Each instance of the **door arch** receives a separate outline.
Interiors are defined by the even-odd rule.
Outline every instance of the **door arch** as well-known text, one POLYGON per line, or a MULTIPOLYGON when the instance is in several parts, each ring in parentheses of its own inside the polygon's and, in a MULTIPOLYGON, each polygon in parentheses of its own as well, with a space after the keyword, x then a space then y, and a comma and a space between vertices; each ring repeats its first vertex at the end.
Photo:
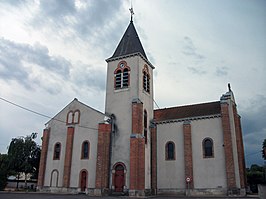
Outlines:
POLYGON ((116 163, 113 168, 113 179, 114 191, 117 192, 122 192, 124 191, 125 181, 125 172, 126 174, 125 165, 122 163, 116 163))
POLYGON ((51 187, 58 187, 58 177, 59 173, 58 170, 54 169, 51 173, 50 184, 51 187))
POLYGON ((80 173, 80 178, 79 183, 80 181, 79 185, 80 183, 80 188, 81 192, 85 192, 86 188, 87 188, 88 174, 87 170, 81 170, 80 173))

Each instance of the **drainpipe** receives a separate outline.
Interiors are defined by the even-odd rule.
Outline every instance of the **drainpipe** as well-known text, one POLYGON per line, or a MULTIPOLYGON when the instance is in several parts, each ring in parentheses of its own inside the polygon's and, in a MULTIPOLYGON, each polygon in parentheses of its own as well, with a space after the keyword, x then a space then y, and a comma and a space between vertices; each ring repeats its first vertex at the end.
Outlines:
POLYGON ((110 188, 110 185, 112 185, 111 181, 112 170, 111 165, 112 167, 111 163, 112 157, 112 142, 113 134, 115 134, 115 115, 113 114, 112 113, 110 117, 111 129, 110 138, 109 153, 109 167, 108 174, 109 172, 108 179, 108 186, 110 189, 109 193, 111 190, 112 192, 112 186, 110 188))

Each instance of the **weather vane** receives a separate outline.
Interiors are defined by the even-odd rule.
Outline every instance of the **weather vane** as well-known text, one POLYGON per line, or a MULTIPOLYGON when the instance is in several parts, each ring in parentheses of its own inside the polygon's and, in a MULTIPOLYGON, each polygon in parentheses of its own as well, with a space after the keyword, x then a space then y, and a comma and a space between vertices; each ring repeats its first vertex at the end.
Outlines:
POLYGON ((133 21, 133 17, 134 13, 132 4, 132 0, 131 3, 131 8, 129 8, 129 10, 131 14, 131 23, 133 21))

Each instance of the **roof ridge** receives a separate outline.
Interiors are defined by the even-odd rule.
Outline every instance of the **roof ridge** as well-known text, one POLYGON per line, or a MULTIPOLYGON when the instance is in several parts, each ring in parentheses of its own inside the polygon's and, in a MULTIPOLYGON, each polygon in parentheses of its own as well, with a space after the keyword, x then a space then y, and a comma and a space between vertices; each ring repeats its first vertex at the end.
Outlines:
POLYGON ((194 104, 190 104, 178 106, 170 107, 162 108, 154 110, 154 111, 161 110, 172 109, 176 108, 189 107, 200 105, 212 104, 216 103, 220 103, 220 101, 214 101, 210 102, 206 102, 194 104))
POLYGON ((160 121, 162 121, 176 119, 190 118, 203 116, 210 115, 220 114, 221 112, 221 108, 220 101, 213 101, 215 102, 210 102, 195 104, 182 106, 178 106, 169 108, 162 109, 158 109, 154 111, 154 116, 155 120, 160 121))

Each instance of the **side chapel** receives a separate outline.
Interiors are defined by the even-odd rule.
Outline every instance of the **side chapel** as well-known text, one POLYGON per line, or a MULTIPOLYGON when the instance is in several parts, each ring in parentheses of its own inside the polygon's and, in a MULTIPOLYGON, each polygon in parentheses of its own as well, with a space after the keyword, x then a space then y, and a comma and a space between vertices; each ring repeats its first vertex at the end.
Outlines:
POLYGON ((43 131, 42 149, 38 181, 38 190, 42 192, 57 192, 78 193, 83 192, 90 195, 106 195, 111 194, 137 196, 157 194, 224 195, 245 195, 245 164, 241 124, 234 96, 230 86, 227 92, 221 96, 220 100, 212 102, 188 105, 154 110, 153 103, 153 71, 155 67, 149 62, 134 25, 132 19, 112 56, 106 60, 107 64, 107 73, 105 114, 75 99, 71 102, 50 120, 43 131))

